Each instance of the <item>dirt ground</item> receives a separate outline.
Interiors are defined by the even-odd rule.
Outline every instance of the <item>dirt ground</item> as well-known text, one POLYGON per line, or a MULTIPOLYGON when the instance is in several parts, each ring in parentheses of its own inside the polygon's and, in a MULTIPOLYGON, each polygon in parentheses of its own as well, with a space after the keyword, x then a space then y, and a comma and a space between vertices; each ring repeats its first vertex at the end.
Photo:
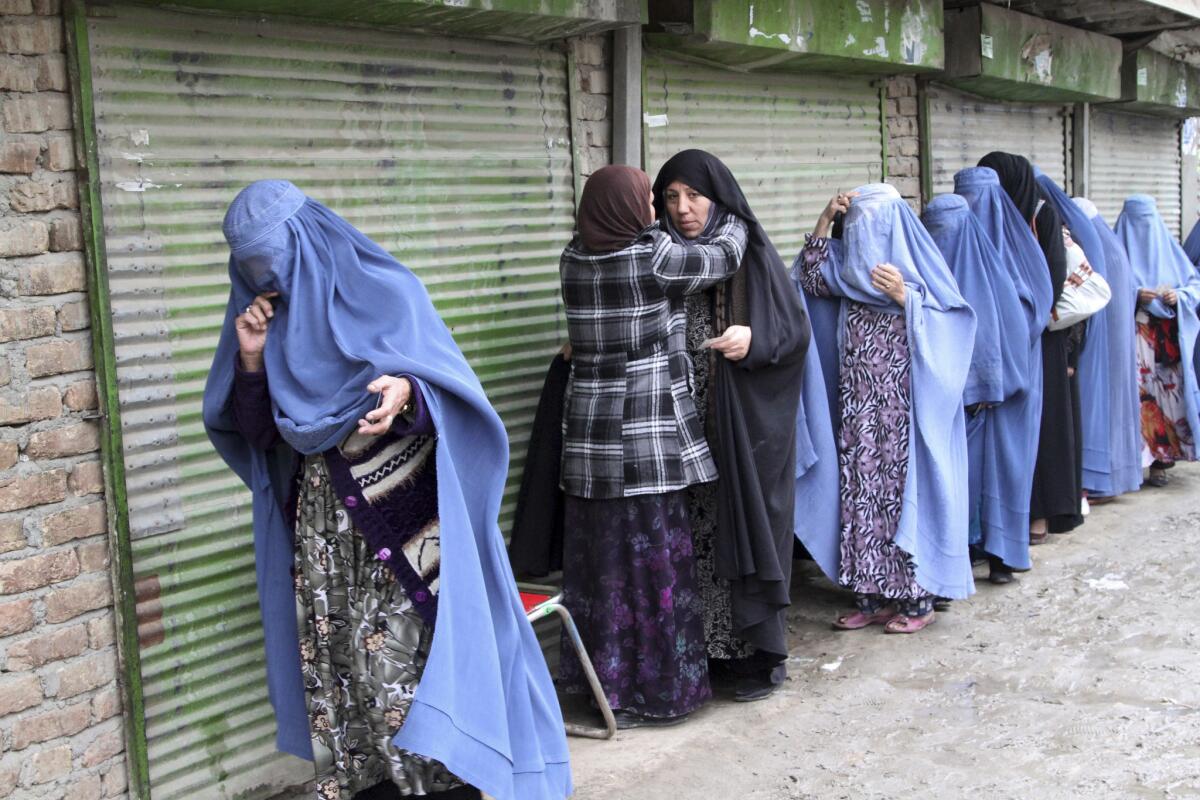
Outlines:
POLYGON ((850 600, 806 563, 796 576, 790 620, 791 652, 789 681, 771 699, 743 706, 722 696, 678 728, 621 732, 611 742, 571 738, 578 800, 738 800, 983 798, 1200 798, 1200 466, 1175 468, 1168 489, 1147 489, 1095 510, 1083 528, 1034 549, 1035 568, 1012 585, 997 588, 982 580, 977 595, 938 615, 935 625, 912 637, 883 635, 878 628, 849 633, 833 632, 828 623, 850 600))

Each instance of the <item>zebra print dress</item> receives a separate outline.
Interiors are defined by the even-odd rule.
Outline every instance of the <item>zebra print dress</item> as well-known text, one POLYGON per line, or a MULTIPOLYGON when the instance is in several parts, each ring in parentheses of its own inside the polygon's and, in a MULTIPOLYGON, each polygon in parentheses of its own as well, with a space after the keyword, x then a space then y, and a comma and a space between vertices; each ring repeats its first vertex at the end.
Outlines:
MULTIPOLYGON (((893 542, 900 518, 908 462, 911 363, 903 315, 886 313, 852 301, 844 301, 846 310, 838 389, 842 414, 837 436, 842 520, 839 582, 878 606, 885 599, 917 604, 923 612, 929 594, 916 582, 910 556, 893 542)), ((803 289, 813 295, 827 297, 832 295, 818 269, 826 256, 827 239, 810 239, 806 246, 800 276, 803 289)))

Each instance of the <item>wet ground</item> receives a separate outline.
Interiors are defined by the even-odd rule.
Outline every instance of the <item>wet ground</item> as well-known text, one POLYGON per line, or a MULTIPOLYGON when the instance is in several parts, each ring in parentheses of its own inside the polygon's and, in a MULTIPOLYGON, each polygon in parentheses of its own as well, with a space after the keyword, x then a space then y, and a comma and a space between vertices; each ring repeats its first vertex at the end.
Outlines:
POLYGON ((1175 468, 1169 488, 1145 490, 1094 510, 1083 528, 1034 549, 1035 568, 1012 585, 997 588, 982 580, 977 595, 939 614, 935 624, 915 636, 883 635, 879 628, 847 633, 831 631, 829 621, 849 606, 849 598, 810 568, 799 570, 794 583, 789 680, 772 698, 745 706, 720 697, 679 728, 620 732, 613 741, 571 740, 578 800, 738 800, 984 798, 1200 798, 1200 466, 1175 468))

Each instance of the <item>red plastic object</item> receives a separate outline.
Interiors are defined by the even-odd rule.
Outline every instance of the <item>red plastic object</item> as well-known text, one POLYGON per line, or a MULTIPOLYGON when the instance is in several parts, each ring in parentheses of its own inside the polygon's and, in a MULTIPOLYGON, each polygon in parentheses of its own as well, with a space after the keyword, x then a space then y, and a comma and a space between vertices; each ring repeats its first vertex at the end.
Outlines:
POLYGON ((520 592, 520 597, 525 611, 528 613, 538 606, 550 599, 553 596, 546 594, 524 592, 520 592))

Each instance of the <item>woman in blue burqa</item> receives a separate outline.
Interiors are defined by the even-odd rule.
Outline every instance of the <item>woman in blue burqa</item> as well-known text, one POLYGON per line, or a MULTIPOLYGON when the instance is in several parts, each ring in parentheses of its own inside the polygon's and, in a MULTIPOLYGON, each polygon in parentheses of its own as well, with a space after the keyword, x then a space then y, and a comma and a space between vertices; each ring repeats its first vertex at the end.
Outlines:
POLYGON ((1001 264, 1020 301, 1025 327, 1020 341, 1026 352, 1025 368, 1007 373, 1016 383, 1008 400, 988 410, 988 435, 995 438, 995 446, 985 449, 985 469, 990 469, 995 480, 984 480, 980 519, 985 550, 994 556, 991 560, 991 572, 1029 568, 1031 494, 1041 426, 1043 379, 1041 338, 1052 313, 1053 291, 1048 263, 1029 224, 1003 188, 998 173, 988 166, 961 169, 955 176, 955 193, 965 199, 998 255, 1001 264))
MULTIPOLYGON (((813 443, 805 435, 798 465, 798 435, 807 429, 797 424, 810 338, 807 311, 788 278, 785 266, 729 168, 715 155, 691 148, 676 154, 660 167, 653 189, 657 216, 674 241, 691 248, 708 244, 728 218, 742 219, 750 233, 740 269, 730 278, 686 298, 686 320, 676 328, 686 339, 695 409, 720 473, 717 482, 689 486, 688 503, 700 589, 703 596, 706 645, 714 680, 732 683, 737 701, 767 698, 784 680, 787 652, 786 623, 795 535, 810 542, 816 527, 796 524, 803 515, 833 519, 828 509, 798 509, 795 504, 797 471, 814 467, 813 443)), ((825 493, 837 485, 831 468, 825 493)))
POLYGON ((977 328, 963 401, 967 417, 971 531, 971 543, 988 555, 990 583, 1011 583, 1013 571, 1030 568, 1027 513, 1013 516, 1012 485, 1029 482, 1029 465, 1012 443, 1013 433, 1028 415, 1020 408, 1026 397, 1031 335, 1018 284, 963 195, 952 194, 935 197, 926 208, 921 218, 945 258, 963 295, 977 315, 977 328))
POLYGON ((837 336, 816 336, 819 342, 837 341, 837 351, 820 355, 836 362, 840 415, 837 436, 841 481, 840 583, 855 592, 857 611, 837 617, 834 627, 850 631, 881 623, 888 633, 916 633, 934 620, 933 598, 965 599, 974 589, 968 546, 967 447, 963 399, 977 321, 935 243, 897 191, 887 184, 870 184, 831 200, 797 263, 801 285, 810 296, 841 298, 837 336), (845 212, 842 240, 827 238, 835 212, 845 212))
MULTIPOLYGON (((1077 197, 1073 201, 1093 228, 1104 255, 1105 277, 1111 289, 1111 300, 1102 312, 1106 319, 1108 367, 1101 377, 1109 394, 1109 415, 1103 422, 1108 429, 1110 465, 1107 475, 1090 471, 1085 452, 1084 479, 1090 502, 1094 502, 1093 488, 1099 501, 1139 489, 1142 482, 1140 404, 1139 378, 1136 360, 1137 314, 1137 288, 1134 274, 1123 245, 1089 198, 1077 197)), ((1085 374, 1084 380, 1097 380, 1085 374)))
MULTIPOLYGON (((1082 523, 1082 432, 1078 378, 1076 374, 1083 343, 1084 324, 1057 331, 1048 330, 1050 319, 1048 315, 1042 322, 1042 411, 1030 503, 1030 543, 1044 542, 1049 533, 1067 533, 1082 523)), ((1023 156, 993 151, 981 159, 978 165, 992 168, 1042 253, 1052 289, 1051 310, 1062 295, 1067 275, 1067 258, 1061 217, 1052 203, 1044 202, 1031 162, 1023 156)))
POLYGON ((1083 262, 1107 281, 1112 294, 1110 302, 1081 325, 1086 334, 1078 354, 1078 384, 1080 412, 1082 486, 1090 503, 1102 504, 1124 493, 1137 490, 1142 482, 1138 450, 1130 448, 1134 427, 1131 417, 1136 411, 1136 370, 1133 366, 1134 305, 1135 295, 1126 259, 1106 244, 1105 237, 1112 241, 1113 234, 1099 219, 1094 207, 1089 212, 1068 197, 1061 187, 1035 166, 1035 172, 1042 196, 1059 214, 1065 227, 1064 241, 1069 265, 1073 268, 1083 262))
POLYGON ((1200 303, 1200 275, 1179 243, 1171 235, 1158 212, 1155 199, 1145 194, 1128 196, 1114 228, 1132 267, 1137 289, 1136 350, 1140 395, 1140 427, 1143 443, 1143 464, 1149 467, 1148 484, 1159 487, 1167 485, 1167 472, 1177 461, 1196 460, 1196 436, 1200 426, 1200 393, 1197 381, 1197 339, 1200 329, 1196 314, 1200 303))
POLYGON ((508 441, 501 422, 418 278, 350 224, 285 180, 254 182, 234 199, 223 228, 231 249, 229 307, 204 397, 204 422, 215 447, 252 491, 256 570, 267 652, 267 681, 277 719, 279 749, 315 761, 319 798, 379 797, 480 798, 480 790, 502 800, 559 800, 573 790, 561 715, 541 650, 525 618, 496 522, 508 464, 508 441))

